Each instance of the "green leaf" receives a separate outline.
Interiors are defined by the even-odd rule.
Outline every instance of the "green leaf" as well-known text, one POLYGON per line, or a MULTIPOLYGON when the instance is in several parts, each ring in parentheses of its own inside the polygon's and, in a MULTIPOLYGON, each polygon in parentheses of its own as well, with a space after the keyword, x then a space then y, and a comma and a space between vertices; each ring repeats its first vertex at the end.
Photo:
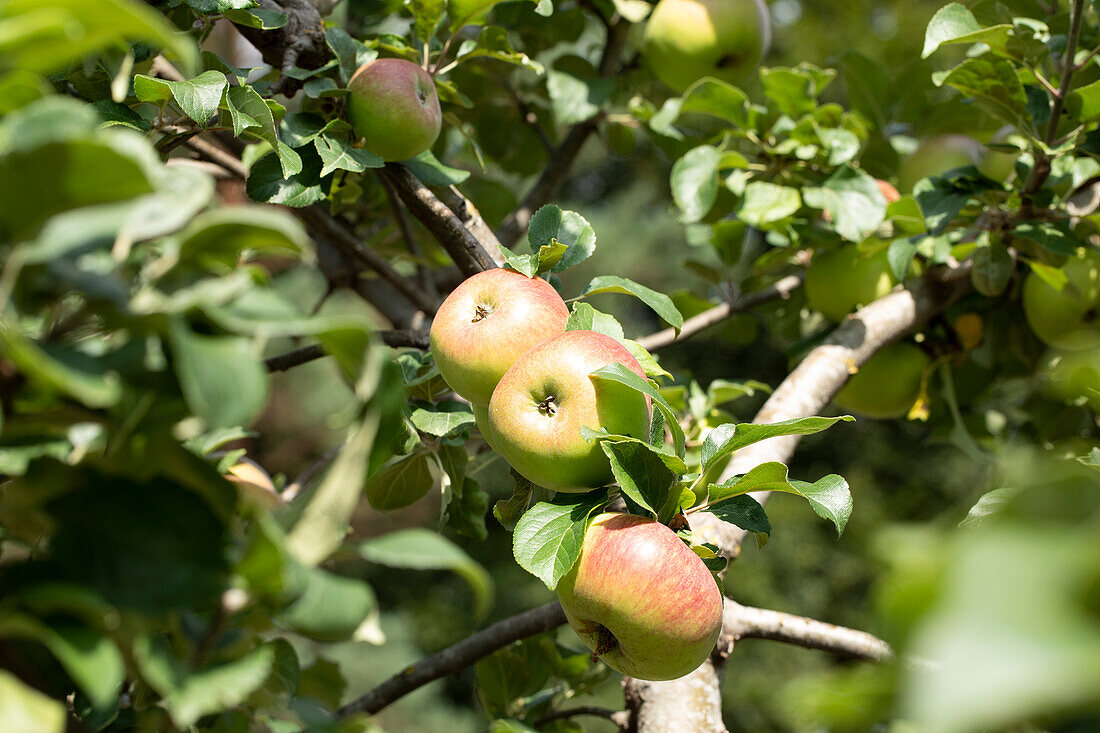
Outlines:
POLYGON ((475 614, 480 618, 490 609, 493 593, 493 580, 483 567, 472 559, 459 547, 438 533, 422 528, 395 531, 357 544, 357 553, 366 560, 391 567, 424 570, 450 570, 466 580, 475 594, 476 606, 475 614))
POLYGON ((378 54, 375 50, 368 48, 361 42, 353 38, 345 31, 338 27, 334 26, 326 29, 326 43, 338 61, 341 81, 345 86, 356 70, 364 64, 377 58, 378 54))
POLYGON ((287 179, 303 172, 303 159, 293 150, 279 140, 274 115, 264 99, 250 86, 234 86, 229 88, 225 96, 235 135, 239 136, 246 131, 271 145, 275 155, 279 162, 283 178, 287 179))
POLYGON ((589 258, 595 250, 596 236, 594 229, 581 215, 571 211, 564 211, 553 205, 545 205, 536 211, 529 224, 528 239, 533 250, 539 250, 543 247, 557 243, 565 245, 568 249, 554 268, 553 272, 560 272, 589 258))
POLYGON ((695 83, 684 93, 679 110, 679 115, 690 113, 704 114, 724 120, 739 128, 749 128, 752 123, 748 107, 749 101, 748 97, 742 90, 725 82, 712 78, 704 78, 695 83))
POLYGON ((455 401, 444 401, 436 404, 426 404, 415 406, 410 415, 410 420, 415 428, 419 431, 439 438, 447 437, 475 425, 474 417, 469 404, 455 401))
POLYGON ((1090 84, 1074 89, 1069 95, 1066 101, 1066 110, 1082 123, 1089 122, 1100 117, 1100 81, 1095 81, 1090 84))
MULTIPOLYGON (((542 64, 532 59, 526 54, 515 49, 508 40, 507 31, 503 28, 495 26, 484 27, 476 40, 468 40, 462 43, 456 55, 456 61, 463 62, 477 58, 490 58, 525 68, 541 75, 546 70, 542 64)), ((569 84, 575 78, 564 75, 566 79, 565 84, 569 84)), ((583 114, 583 110, 572 110, 569 114, 583 114)), ((576 91, 570 89, 565 91, 558 90, 559 94, 576 91)), ((562 80, 558 80, 557 84, 563 84, 562 80)), ((558 121, 562 124, 570 123, 558 121)))
POLYGON ((95 708, 104 709, 116 701, 125 675, 125 667, 122 655, 112 641, 101 633, 81 624, 60 620, 44 623, 35 618, 17 613, 9 613, 0 618, 0 637, 14 637, 34 640, 42 643, 61 664, 87 697, 95 708))
POLYGON ((1006 123, 1026 129, 1032 129, 1027 97, 1011 62, 1000 58, 970 58, 948 71, 933 73, 932 80, 938 86, 948 85, 958 90, 965 96, 974 98, 977 104, 1006 123))
POLYGON ((160 704, 166 709, 177 726, 187 728, 205 715, 237 706, 258 689, 271 675, 275 664, 276 648, 274 643, 264 644, 234 660, 194 671, 182 669, 165 644, 154 641, 145 636, 134 641, 133 649, 135 660, 145 680, 164 697, 160 704))
POLYGON ((802 63, 798 67, 792 68, 777 67, 760 69, 760 78, 764 93, 780 112, 795 118, 813 112, 816 105, 815 100, 835 77, 837 72, 830 70, 823 70, 807 63, 802 63))
POLYGON ((971 508, 964 519, 959 523, 959 527, 976 526, 981 525, 987 518, 999 514, 1011 500, 1021 493, 1021 489, 1017 487, 1004 487, 985 492, 971 508))
POLYGON ((604 78, 580 77, 559 70, 548 70, 546 83, 555 122, 559 125, 571 125, 591 119, 599 113, 602 105, 609 97, 614 90, 614 80, 604 78))
MULTIPOLYGON (((303 511, 287 535, 286 547, 297 560, 307 566, 316 566, 340 547, 350 526, 350 519, 359 500, 367 472, 368 460, 375 442, 381 418, 378 407, 371 403, 356 433, 349 438, 316 490, 309 495, 303 511)), ((368 500, 372 496, 368 486, 368 500)))
POLYGON ((940 234, 961 211, 971 198, 971 194, 955 187, 941 178, 926 178, 918 182, 913 189, 913 194, 923 214, 929 234, 940 234))
POLYGON ((318 176, 324 177, 338 170, 344 170, 354 173, 360 173, 369 168, 382 168, 385 164, 381 157, 364 149, 353 147, 344 141, 323 134, 314 139, 314 145, 324 164, 318 176))
POLYGON ((627 386, 648 396, 663 414, 667 425, 672 433, 676 455, 682 458, 685 454, 685 436, 674 412, 660 393, 648 382, 621 364, 611 363, 591 373, 589 378, 611 380, 627 386))
POLYGON ((16 677, 4 669, 0 669, 0 729, 12 733, 63 733, 66 729, 67 714, 64 704, 47 696, 24 684, 16 677))
POLYGON ((606 492, 598 491, 585 494, 559 494, 552 502, 540 502, 527 511, 515 526, 513 537, 513 554, 518 564, 543 582, 550 590, 554 590, 560 578, 570 570, 579 558, 589 519, 592 513, 608 501, 606 492))
POLYGON ((273 30, 287 26, 288 16, 283 13, 265 8, 253 7, 223 11, 224 16, 233 23, 261 30, 273 30))
POLYGON ((248 423, 259 414, 267 399, 267 373, 250 339, 233 336, 210 336, 197 334, 181 322, 174 322, 169 334, 174 368, 189 409, 196 415, 202 418, 208 427, 218 427, 248 423))
POLYGON ((559 264, 567 249, 565 245, 555 241, 548 245, 542 245, 535 254, 519 255, 505 247, 501 247, 501 251, 508 266, 530 278, 549 271, 559 264))
MULTIPOLYGON (((667 466, 668 456, 660 453, 659 449, 642 441, 616 441, 612 439, 601 440, 600 447, 609 459, 613 474, 623 493, 661 521, 668 521, 677 508, 675 501, 670 505, 670 496, 679 476, 667 466)), ((675 499, 680 494, 677 485, 675 499)))
POLYGON ((746 396, 751 396, 760 391, 769 394, 773 391, 770 386, 756 380, 742 380, 737 382, 721 379, 715 379, 707 386, 707 403, 713 408, 746 396))
POLYGON ((411 505, 424 496, 432 488, 434 481, 430 470, 428 453, 418 452, 399 459, 385 467, 370 479, 366 486, 366 496, 371 506, 378 510, 387 511, 398 509, 411 505))
POLYGON ((110 371, 98 373, 86 371, 82 367, 91 365, 67 364, 54 358, 22 333, 16 324, 4 315, 0 315, 0 351, 31 381, 71 397, 92 408, 110 407, 118 403, 122 395, 122 388, 117 374, 110 371))
POLYGON ((860 242, 876 230, 885 217, 886 203, 874 178, 860 170, 844 164, 828 178, 821 187, 803 189, 802 195, 806 205, 829 212, 836 232, 850 242, 860 242))
POLYGON ((511 468, 511 475, 514 483, 512 496, 508 499, 497 501, 493 509, 493 515, 506 530, 513 531, 520 518, 527 509, 534 486, 530 481, 518 474, 515 470, 511 468))
POLYGON ((305 575, 305 586, 303 592, 290 604, 274 616, 278 623, 296 632, 320 641, 339 641, 351 638, 377 607, 375 594, 368 584, 356 578, 344 577, 316 568, 307 568, 305 575))
POLYGON ((703 470, 707 469, 719 459, 748 445, 775 437, 789 435, 807 435, 823 431, 840 421, 850 422, 855 419, 848 415, 836 417, 806 417, 768 424, 745 423, 741 424, 727 423, 720 425, 709 433, 702 446, 700 459, 703 470))
POLYGON ((958 44, 985 43, 994 48, 1003 50, 1012 26, 1004 24, 983 28, 969 9, 958 3, 951 3, 938 10, 927 26, 921 58, 927 58, 943 45, 958 44))
POLYGON ((900 238, 891 242, 887 249, 887 259, 891 272, 898 281, 904 282, 908 274, 911 263, 917 252, 919 244, 919 238, 900 238))
POLYGON ((458 185, 466 181, 470 176, 470 172, 462 169, 447 166, 440 162, 429 149, 420 154, 402 162, 418 179, 430 186, 437 186, 442 187, 458 185))
POLYGON ((598 276, 591 281, 579 297, 583 298, 602 293, 616 293, 632 295, 640 300, 652 309, 666 322, 678 330, 683 326, 683 317, 669 296, 641 285, 626 278, 615 276, 598 276))
POLYGON ((713 146, 703 145, 690 150, 674 164, 671 172, 670 181, 673 199, 682 212, 681 221, 685 223, 697 222, 707 214, 716 201, 718 190, 718 172, 721 152, 713 146))
POLYGON ((423 43, 427 43, 433 36, 445 12, 446 6, 445 0, 407 0, 406 5, 413 15, 415 32, 416 37, 423 43))
POLYGON ((598 311, 589 304, 581 302, 575 302, 566 323, 566 330, 589 330, 604 334, 621 342, 626 341, 621 324, 612 316, 598 311))
POLYGON ((212 261, 229 268, 235 267, 244 252, 254 256, 258 254, 290 255, 297 256, 312 251, 312 243, 299 220, 284 211, 272 207, 250 206, 238 206, 205 212, 196 217, 188 228, 180 234, 179 257, 181 261, 196 259, 208 266, 212 261))
POLYGON ((770 522, 762 506, 752 497, 746 494, 741 494, 730 497, 709 506, 707 510, 722 520, 754 534, 758 547, 762 547, 767 541, 770 536, 771 528, 770 522))
POLYGON ((746 186, 741 204, 737 212, 740 219, 751 226, 762 228, 773 228, 795 214, 803 203, 798 189, 779 185, 764 181, 753 181, 746 186))
POLYGON ((246 191, 249 197, 255 201, 300 208, 326 200, 326 185, 322 185, 320 173, 324 163, 313 147, 301 148, 302 172, 288 177, 284 177, 281 159, 273 152, 267 153, 251 166, 246 184, 246 191))
POLYGON ((842 477, 832 474, 824 477, 813 483, 789 480, 787 466, 777 462, 767 462, 757 466, 744 475, 734 477, 722 484, 709 486, 709 500, 713 506, 729 498, 757 491, 771 491, 795 494, 806 499, 815 513, 833 523, 839 536, 843 531, 853 508, 852 497, 847 483, 842 477))
POLYGON ((180 32, 161 13, 145 4, 128 0, 7 0, 4 4, 4 16, 0 23, 0 38, 4 39, 0 52, 0 67, 24 69, 44 73, 60 71, 69 65, 102 50, 116 47, 126 41, 143 41, 163 49, 176 63, 181 72, 187 76, 198 73, 200 66, 199 51, 193 39, 180 32))
POLYGON ((155 78, 140 74, 136 75, 133 82, 135 94, 140 101, 162 104, 172 98, 186 115, 201 126, 205 126, 216 113, 224 95, 229 86, 225 74, 212 69, 190 80, 174 81, 155 78))

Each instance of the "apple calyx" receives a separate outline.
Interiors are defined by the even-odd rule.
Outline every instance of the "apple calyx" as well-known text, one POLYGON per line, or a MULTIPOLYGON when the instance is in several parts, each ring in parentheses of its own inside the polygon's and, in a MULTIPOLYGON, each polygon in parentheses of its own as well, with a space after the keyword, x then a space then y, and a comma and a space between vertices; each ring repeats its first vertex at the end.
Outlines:
POLYGON ((614 650, 618 647, 618 640, 614 635, 606 626, 598 625, 597 638, 596 647, 593 652, 593 661, 596 661, 600 657, 614 650))
POLYGON ((487 318, 493 313, 493 309, 489 306, 484 304, 479 304, 475 306, 473 319, 471 319, 471 323, 477 323, 487 318))
POLYGON ((538 404, 537 408, 540 414, 549 417, 553 417, 557 411, 556 397, 553 395, 548 395, 538 404))

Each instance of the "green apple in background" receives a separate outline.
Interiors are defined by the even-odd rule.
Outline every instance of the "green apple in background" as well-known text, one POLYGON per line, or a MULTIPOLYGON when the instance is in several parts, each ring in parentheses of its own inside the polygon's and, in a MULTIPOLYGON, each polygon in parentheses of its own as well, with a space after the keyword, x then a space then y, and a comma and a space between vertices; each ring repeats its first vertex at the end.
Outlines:
POLYGON ((898 282, 891 272, 887 258, 886 248, 880 248, 872 252, 863 252, 857 246, 848 244, 836 249, 819 250, 814 256, 807 270, 804 287, 809 304, 832 321, 839 322, 858 306, 867 304, 889 293, 898 282))
MULTIPOLYGON (((983 147, 982 155, 977 168, 986 176, 995 181, 1002 183, 1006 182, 1015 170, 1015 164, 1020 154, 1019 150, 1012 152, 991 147, 983 147)), ((1015 131, 1014 127, 1006 125, 998 130, 989 141, 989 145, 1007 144, 1015 131)))
POLYGON ((1100 350, 1091 349, 1080 351, 1054 351, 1047 355, 1041 371, 1047 379, 1044 391, 1055 398, 1066 401, 1082 399, 1095 412, 1100 413, 1100 350))
POLYGON ((835 404, 842 409, 867 417, 879 419, 890 419, 905 416, 919 397, 925 370, 932 364, 930 358, 918 347, 910 343, 898 343, 886 347, 871 357, 834 397, 835 404))
POLYGON ((634 515, 607 513, 599 515, 588 528, 577 564, 558 582, 557 595, 571 626, 586 645, 609 666, 623 674, 645 680, 667 680, 682 677, 701 665, 715 647, 721 627, 723 598, 721 592, 702 560, 670 529, 652 519, 634 515))
POLYGON ((662 82, 677 93, 681 93, 697 80, 709 75, 730 83, 739 82, 758 66, 770 45, 771 26, 767 7, 762 0, 661 0, 652 11, 645 29, 642 52, 649 66, 662 82))
POLYGON ((930 138, 921 142, 915 151, 901 162, 899 170, 899 189, 908 193, 918 181, 924 178, 937 176, 955 168, 980 165, 985 149, 976 139, 965 135, 951 134, 930 138))
POLYGON ((448 296, 435 315, 430 332, 431 352, 443 378, 454 391, 474 404, 487 405, 499 380, 525 350, 564 332, 569 310, 561 297, 548 282, 510 270, 496 268, 479 273, 467 279, 448 296))
POLYGON ((493 393, 489 406, 488 420, 494 448, 516 471, 537 485, 557 491, 583 492, 609 483, 613 479, 609 461, 596 441, 586 441, 581 434, 582 426, 644 439, 648 436, 650 414, 648 398, 627 386, 607 380, 593 381, 589 373, 616 361, 645 379, 643 370, 631 353, 615 339, 593 331, 573 330, 564 333, 523 353, 502 378, 493 393))
POLYGON ((442 118, 438 97, 432 79, 419 65, 402 59, 382 58, 362 64, 349 81, 348 109, 349 119, 356 135, 364 139, 364 148, 388 161, 399 161, 413 157, 429 149, 439 136, 442 118))
POLYGON ((1032 272, 1026 277, 1023 289, 1023 306, 1026 319, 1033 332, 1045 343, 1065 350, 1100 349, 1100 252, 1093 246, 1079 248, 1067 261, 1063 268, 1067 281, 1060 291, 1032 272))

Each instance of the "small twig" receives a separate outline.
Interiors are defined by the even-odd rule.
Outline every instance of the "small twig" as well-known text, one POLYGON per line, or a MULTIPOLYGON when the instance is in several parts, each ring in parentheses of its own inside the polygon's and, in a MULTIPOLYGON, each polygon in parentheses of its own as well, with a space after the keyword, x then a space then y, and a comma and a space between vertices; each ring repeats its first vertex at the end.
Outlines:
MULTIPOLYGON (((321 345, 313 344, 284 354, 271 357, 264 361, 269 372, 277 372, 286 371, 294 367, 322 358, 326 355, 321 345)), ((387 346, 395 348, 411 348, 426 350, 429 346, 429 339, 423 332, 410 329, 379 330, 376 334, 387 346)))
POLYGON ((604 718, 608 720, 615 721, 616 711, 606 708, 595 706, 580 706, 572 708, 551 711, 532 722, 532 727, 538 729, 550 722, 557 720, 561 720, 579 716, 591 716, 604 718))
POLYGON ((408 250, 416 261, 417 275, 421 286, 430 297, 437 298, 439 294, 430 271, 426 265, 423 251, 416 237, 406 211, 391 180, 384 175, 379 174, 378 178, 382 184, 394 213, 396 223, 408 250))
POLYGON ((214 143, 200 137, 189 137, 184 144, 196 151, 202 157, 220 166, 233 175, 244 181, 247 177, 248 171, 240 159, 214 143))
POLYGON ((1089 63, 1100 51, 1100 47, 1097 47, 1090 52, 1080 63, 1075 64, 1074 71, 1079 71, 1089 64, 1089 63))
POLYGON ((1064 56, 1064 68, 1058 91, 1054 98, 1051 114, 1046 133, 1045 141, 1049 146, 1056 137, 1059 120, 1071 87, 1072 77, 1076 68, 1074 61, 1084 7, 1084 0, 1074 0, 1073 4, 1070 29, 1067 39, 1067 45, 1064 56))
POLYGON ((1048 92, 1053 97, 1058 97, 1060 93, 1058 89, 1037 69, 1031 69, 1032 73, 1040 83, 1048 92))
POLYGON ((458 643, 409 666, 364 695, 338 709, 335 718, 343 718, 359 712, 376 713, 407 694, 430 682, 462 669, 515 641, 557 628, 567 621, 560 604, 555 601, 500 621, 458 643))
POLYGON ((744 312, 763 303, 779 298, 785 299, 795 290, 802 285, 804 274, 798 274, 784 277, 770 286, 748 294, 731 303, 723 303, 685 320, 679 334, 671 327, 638 339, 637 342, 650 351, 683 341, 735 314, 744 312))

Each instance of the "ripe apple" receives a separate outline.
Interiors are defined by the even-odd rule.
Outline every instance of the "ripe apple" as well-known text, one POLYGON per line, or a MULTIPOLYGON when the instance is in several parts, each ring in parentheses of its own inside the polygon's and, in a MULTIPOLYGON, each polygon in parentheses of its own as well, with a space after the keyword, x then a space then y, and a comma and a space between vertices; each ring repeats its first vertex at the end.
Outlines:
POLYGON ((709 75, 730 83, 736 83, 748 75, 760 62, 770 45, 771 26, 767 7, 762 0, 661 0, 652 11, 646 26, 643 42, 643 54, 654 73, 669 88, 680 94, 697 80, 709 75))
POLYGON ((1082 247, 1068 259, 1063 268, 1067 281, 1061 290, 1057 290, 1033 272, 1025 278, 1023 290, 1023 303, 1026 320, 1035 334, 1045 343, 1067 350, 1094 349, 1100 347, 1100 251, 1093 247, 1082 247))
POLYGON ((555 491, 582 492, 610 483, 612 475, 608 459, 596 441, 586 441, 581 434, 582 426, 644 439, 648 434, 650 416, 648 398, 624 385, 604 379, 598 383, 589 377, 590 373, 612 362, 621 363, 644 379, 643 369, 628 350, 613 338, 593 331, 573 330, 564 333, 523 353, 500 380, 489 404, 488 420, 494 448, 516 471, 535 484, 555 491))
POLYGON ((605 664, 626 675, 645 680, 666 680, 682 677, 701 665, 715 647, 721 627, 723 599, 720 590, 702 560, 670 529, 650 518, 627 514, 603 513, 589 525, 577 564, 558 582, 557 595, 572 628, 584 642, 605 664))
POLYGON ((931 363, 929 357, 918 347, 909 343, 898 343, 886 347, 871 357, 835 396, 833 402, 842 409, 875 419, 890 419, 906 415, 919 396, 924 373, 931 363))
POLYGON ((890 268, 885 247, 869 253, 861 251, 855 245, 846 245, 837 249, 819 250, 808 267, 804 286, 809 304, 832 321, 839 322, 859 305, 865 305, 889 293, 898 282, 890 268))
POLYGON ((349 80, 348 112, 350 121, 356 134, 364 139, 364 148, 388 161, 401 161, 415 156, 430 148, 439 136, 442 118, 438 97, 432 79, 419 65, 402 59, 380 58, 363 64, 349 80))
POLYGON ((459 285, 445 300, 434 317, 430 333, 430 346, 435 362, 447 384, 458 394, 475 404, 487 405, 497 384, 519 356, 529 348, 563 333, 569 310, 561 297, 547 281, 504 269, 491 269, 472 276, 459 285))
POLYGON ((974 138, 965 135, 951 134, 930 138, 920 143, 915 152, 901 162, 899 173, 899 185, 902 191, 911 191, 914 185, 921 179, 939 175, 955 168, 981 165, 984 147, 974 138))

